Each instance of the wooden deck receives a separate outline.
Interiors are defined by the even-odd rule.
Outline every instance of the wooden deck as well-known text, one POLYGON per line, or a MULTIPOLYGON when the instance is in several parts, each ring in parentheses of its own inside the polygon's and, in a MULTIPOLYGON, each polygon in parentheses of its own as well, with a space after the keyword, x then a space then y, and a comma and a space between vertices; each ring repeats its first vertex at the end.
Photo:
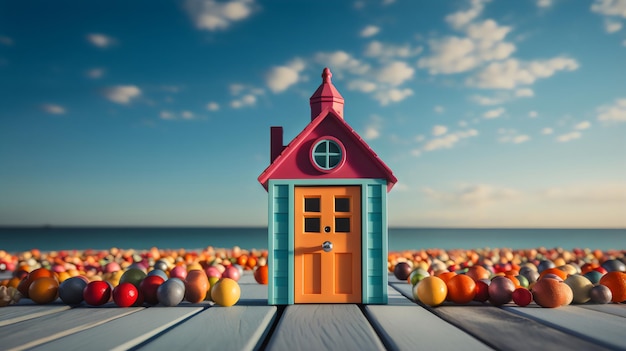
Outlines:
POLYGON ((242 296, 237 305, 229 308, 213 306, 209 303, 192 304, 183 303, 176 307, 118 308, 112 303, 99 307, 82 306, 71 308, 59 302, 42 306, 36 305, 26 298, 18 304, 0 308, 0 350, 253 350, 258 349, 279 350, 485 350, 626 350, 626 304, 568 306, 556 309, 547 309, 532 305, 522 308, 507 304, 501 308, 479 303, 468 305, 446 305, 428 309, 411 300, 411 286, 389 276, 389 305, 313 305, 267 306, 267 287, 256 284, 250 274, 245 274, 240 281, 242 296))

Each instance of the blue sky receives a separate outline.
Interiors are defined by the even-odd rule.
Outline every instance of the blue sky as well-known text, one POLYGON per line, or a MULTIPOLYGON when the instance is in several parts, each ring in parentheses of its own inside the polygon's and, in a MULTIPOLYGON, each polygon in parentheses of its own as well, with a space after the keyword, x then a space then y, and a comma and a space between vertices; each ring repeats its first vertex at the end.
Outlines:
POLYGON ((198 1, 2 1, 0 10, 0 225, 267 225, 267 194, 255 178, 269 165, 269 126, 281 125, 288 142, 310 122, 309 98, 321 82, 321 71, 326 65, 333 71, 333 82, 345 99, 345 120, 364 138, 400 179, 388 198, 390 226, 511 227, 626 227, 626 0, 428 1, 388 0, 366 1, 198 1))

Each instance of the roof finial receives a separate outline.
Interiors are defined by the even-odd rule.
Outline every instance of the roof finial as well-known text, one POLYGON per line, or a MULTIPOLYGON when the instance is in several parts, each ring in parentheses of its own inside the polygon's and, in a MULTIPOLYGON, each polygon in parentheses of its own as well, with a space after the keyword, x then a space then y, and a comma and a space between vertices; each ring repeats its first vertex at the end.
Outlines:
POLYGON ((331 83, 331 80, 332 74, 329 68, 327 67, 325 67, 322 74, 323 82, 324 83, 331 83))
POLYGON ((343 118, 343 111, 344 99, 334 86, 331 81, 332 74, 329 68, 325 67, 322 73, 323 82, 322 83, 311 97, 310 99, 311 113, 311 118, 312 120, 318 116, 324 109, 332 109, 338 117, 343 118))

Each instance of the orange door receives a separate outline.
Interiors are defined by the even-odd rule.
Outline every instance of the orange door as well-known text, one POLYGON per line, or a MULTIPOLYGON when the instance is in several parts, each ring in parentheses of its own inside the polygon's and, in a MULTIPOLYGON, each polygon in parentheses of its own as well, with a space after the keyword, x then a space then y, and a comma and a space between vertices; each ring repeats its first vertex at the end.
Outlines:
POLYGON ((294 299, 295 303, 358 303, 362 302, 361 291, 361 192, 359 186, 331 186, 327 187, 295 187, 295 199, 294 241, 295 255, 294 299))

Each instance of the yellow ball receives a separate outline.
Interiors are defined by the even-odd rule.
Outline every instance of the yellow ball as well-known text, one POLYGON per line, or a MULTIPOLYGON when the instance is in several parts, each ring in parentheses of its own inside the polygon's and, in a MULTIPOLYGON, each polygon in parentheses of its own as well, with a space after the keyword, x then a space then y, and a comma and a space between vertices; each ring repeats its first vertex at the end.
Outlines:
POLYGON ((211 289, 211 297, 214 302, 221 306, 228 307, 235 305, 238 301, 241 293, 240 288, 238 284, 235 280, 228 278, 223 278, 214 285, 211 289))
POLYGON ((413 288, 413 295, 415 299, 420 301, 425 304, 431 306, 437 306, 444 302, 446 298, 447 294, 447 286, 445 282, 440 278, 435 276, 428 276, 423 279, 417 284, 413 288))

